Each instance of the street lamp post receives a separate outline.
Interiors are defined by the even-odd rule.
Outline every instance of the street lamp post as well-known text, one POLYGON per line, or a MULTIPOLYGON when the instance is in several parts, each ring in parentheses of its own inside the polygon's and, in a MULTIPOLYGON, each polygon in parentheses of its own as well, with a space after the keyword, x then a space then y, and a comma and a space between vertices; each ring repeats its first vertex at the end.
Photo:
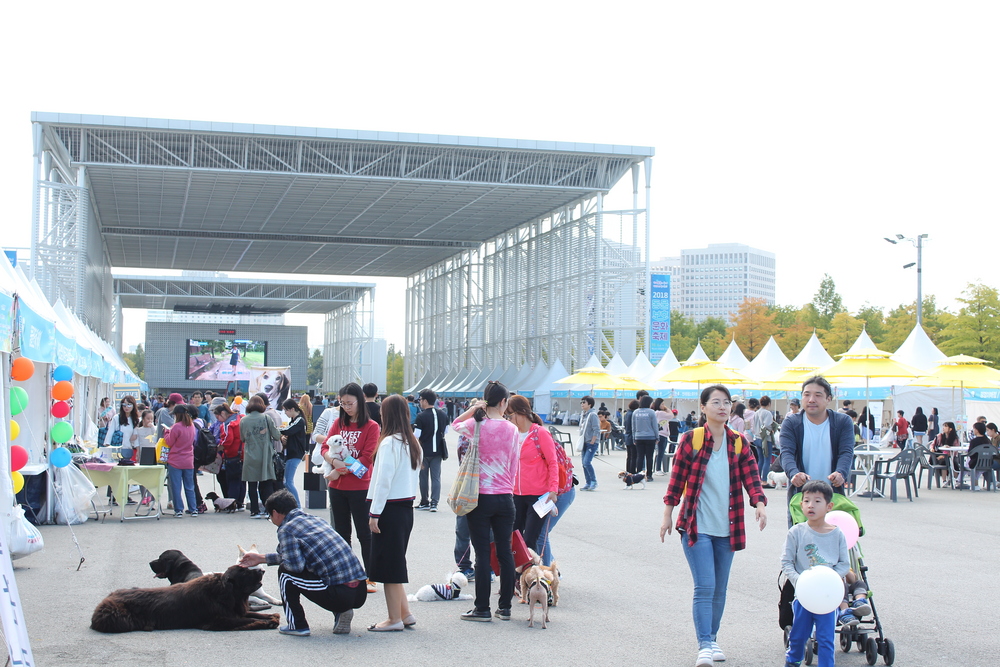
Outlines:
POLYGON ((927 234, 920 234, 915 238, 904 237, 902 234, 896 234, 896 240, 884 236, 884 240, 894 245, 901 241, 908 241, 916 247, 917 251, 917 259, 916 263, 908 263, 903 266, 904 269, 916 266, 917 278, 916 322, 918 326, 922 326, 922 241, 930 236, 927 234))

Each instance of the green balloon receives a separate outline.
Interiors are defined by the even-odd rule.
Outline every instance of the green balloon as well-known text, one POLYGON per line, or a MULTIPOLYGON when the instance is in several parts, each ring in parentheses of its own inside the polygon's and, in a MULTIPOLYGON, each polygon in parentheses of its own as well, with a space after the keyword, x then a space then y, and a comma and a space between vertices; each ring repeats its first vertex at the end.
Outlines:
POLYGON ((74 431, 72 425, 67 422, 61 421, 53 425, 50 431, 50 435, 53 441, 60 444, 68 442, 73 437, 74 431))
POLYGON ((25 389, 21 387, 12 387, 9 392, 9 401, 11 408, 11 415, 17 415, 24 411, 28 405, 28 395, 25 389))

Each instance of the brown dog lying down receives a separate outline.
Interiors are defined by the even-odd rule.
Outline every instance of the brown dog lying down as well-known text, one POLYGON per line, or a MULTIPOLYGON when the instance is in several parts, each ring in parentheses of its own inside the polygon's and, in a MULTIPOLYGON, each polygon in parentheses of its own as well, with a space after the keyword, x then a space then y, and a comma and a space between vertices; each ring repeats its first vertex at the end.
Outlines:
POLYGON ((233 565, 223 573, 208 574, 173 586, 147 589, 119 589, 108 595, 96 608, 92 617, 91 628, 101 632, 116 633, 140 630, 195 629, 219 631, 273 629, 278 627, 280 615, 249 612, 248 595, 259 588, 264 572, 233 565))

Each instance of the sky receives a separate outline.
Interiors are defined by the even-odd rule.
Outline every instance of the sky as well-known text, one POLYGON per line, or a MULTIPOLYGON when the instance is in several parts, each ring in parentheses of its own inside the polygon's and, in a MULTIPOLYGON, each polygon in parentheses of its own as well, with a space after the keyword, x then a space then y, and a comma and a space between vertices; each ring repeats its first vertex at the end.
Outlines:
MULTIPOLYGON (((4 99, 0 109, 0 136, 7 147, 0 169, 0 200, 8 220, 5 244, 28 246, 31 219, 30 114, 32 110, 653 146, 652 258, 711 243, 743 242, 777 254, 777 303, 799 305, 811 300, 825 272, 831 275, 851 311, 867 303, 886 308, 915 300, 914 248, 910 244, 889 245, 883 236, 930 234, 924 246, 924 293, 950 309, 969 281, 1000 285, 990 252, 1000 244, 997 190, 1000 148, 1000 39, 1000 3, 992 2, 562 2, 284 3, 173 2, 168 11, 155 4, 98 1, 87 3, 49 2, 44 20, 29 2, 13 6, 0 29, 4 99)), ((377 279, 376 326, 401 348, 404 279, 377 279)), ((143 311, 126 311, 125 346, 143 341, 143 311)), ((631 190, 628 177, 606 200, 606 208, 629 208, 631 190)), ((310 319, 310 346, 322 343, 321 318, 310 319)))

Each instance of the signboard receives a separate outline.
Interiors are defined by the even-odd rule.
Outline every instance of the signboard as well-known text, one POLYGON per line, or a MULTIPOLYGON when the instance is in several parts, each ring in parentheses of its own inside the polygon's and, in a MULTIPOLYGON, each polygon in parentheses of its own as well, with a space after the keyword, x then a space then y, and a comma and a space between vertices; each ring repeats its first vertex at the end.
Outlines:
POLYGON ((120 402, 123 397, 131 395, 138 400, 141 394, 141 386, 137 383, 117 383, 113 385, 113 392, 114 396, 113 401, 116 403, 120 402))
POLYGON ((671 276, 667 274, 652 274, 651 279, 649 323, 650 329, 650 362, 655 366, 670 349, 671 282, 671 276))

